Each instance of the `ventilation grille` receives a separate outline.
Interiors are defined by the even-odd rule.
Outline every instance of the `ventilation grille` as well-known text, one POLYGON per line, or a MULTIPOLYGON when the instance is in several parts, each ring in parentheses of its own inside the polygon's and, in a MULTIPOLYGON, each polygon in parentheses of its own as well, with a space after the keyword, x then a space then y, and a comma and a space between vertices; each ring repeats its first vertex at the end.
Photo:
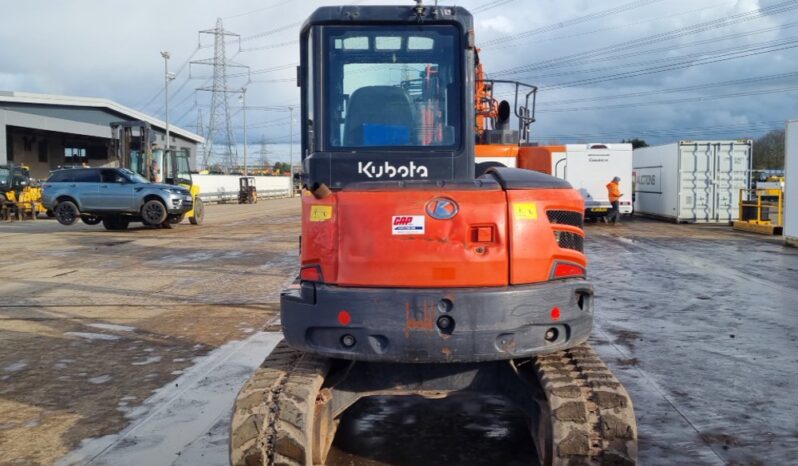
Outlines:
POLYGON ((574 227, 583 228, 583 217, 582 213, 572 211, 556 210, 550 210, 546 212, 550 223, 555 224, 569 225, 574 227))
POLYGON ((584 242, 583 237, 575 233, 563 231, 554 231, 554 235, 557 242, 560 248, 569 249, 575 250, 579 252, 583 252, 583 244, 584 242))

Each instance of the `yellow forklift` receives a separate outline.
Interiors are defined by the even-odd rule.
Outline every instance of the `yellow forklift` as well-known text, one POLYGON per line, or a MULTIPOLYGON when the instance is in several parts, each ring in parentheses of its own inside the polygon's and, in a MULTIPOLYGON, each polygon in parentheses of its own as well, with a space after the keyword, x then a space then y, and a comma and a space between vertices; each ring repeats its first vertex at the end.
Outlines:
POLYGON ((121 168, 126 168, 153 182, 182 186, 190 190, 193 198, 193 209, 171 223, 176 224, 181 222, 187 216, 190 223, 194 225, 202 224, 204 217, 204 205, 200 195, 200 188, 193 181, 188 153, 167 149, 153 148, 154 134, 149 123, 142 121, 131 122, 111 122, 112 138, 112 144, 121 168))
POLYGON ((21 219, 28 217, 34 219, 41 213, 47 213, 42 203, 42 196, 41 185, 31 178, 29 166, 15 164, 9 164, 0 166, 0 208, 4 217, 12 213, 21 219))
POLYGON ((252 204, 257 203, 258 200, 255 177, 251 176, 243 176, 239 178, 239 185, 240 183, 238 200, 239 204, 252 204))

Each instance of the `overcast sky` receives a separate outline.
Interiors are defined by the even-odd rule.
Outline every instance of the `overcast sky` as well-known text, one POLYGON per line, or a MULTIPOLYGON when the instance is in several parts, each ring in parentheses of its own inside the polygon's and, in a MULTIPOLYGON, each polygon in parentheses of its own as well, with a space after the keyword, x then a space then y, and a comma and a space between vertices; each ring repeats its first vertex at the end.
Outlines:
MULTIPOLYGON (((532 136, 544 142, 610 142, 637 136, 658 143, 681 139, 756 137, 798 115, 798 1, 768 0, 468 0, 455 3, 475 11, 477 42, 483 46, 481 58, 494 78, 522 80, 540 86, 538 113, 532 136)), ((212 41, 206 37, 198 50, 198 30, 213 28, 218 17, 223 19, 225 29, 242 35, 242 46, 228 46, 227 58, 254 71, 248 94, 248 106, 285 106, 298 103, 294 67, 298 59, 298 26, 315 7, 342 2, 307 0, 141 0, 134 2, 99 0, 2 0, 4 20, 0 33, 0 89, 107 98, 163 118, 163 62, 159 51, 171 51, 170 70, 179 73, 172 85, 171 120, 188 129, 196 130, 198 107, 207 117, 210 94, 193 90, 207 84, 212 68, 183 63, 213 57, 212 41)), ((288 112, 252 108, 248 114, 249 142, 256 145, 260 139, 282 143, 288 140, 288 112)), ((229 96, 237 138, 241 139, 242 116, 237 95, 229 96)), ((358 4, 412 4, 411 0, 386 1, 360 0, 358 4)), ((247 78, 230 78, 229 87, 241 87, 247 78)))

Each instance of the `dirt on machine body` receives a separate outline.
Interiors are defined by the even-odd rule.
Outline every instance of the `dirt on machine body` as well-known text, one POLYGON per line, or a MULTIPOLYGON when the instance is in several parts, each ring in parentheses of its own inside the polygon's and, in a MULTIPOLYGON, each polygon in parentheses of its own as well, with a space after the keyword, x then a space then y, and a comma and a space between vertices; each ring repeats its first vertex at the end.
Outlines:
POLYGON ((534 115, 534 86, 515 83, 515 102, 498 102, 478 63, 471 14, 459 7, 428 6, 321 7, 306 22, 300 35, 301 61, 303 173, 301 268, 297 281, 281 295, 281 321, 285 339, 244 386, 237 399, 231 427, 231 463, 235 465, 324 465, 341 415, 362 397, 382 395, 418 395, 434 399, 458 392, 503 396, 527 416, 532 441, 543 464, 636 464, 637 432, 632 404, 624 388, 586 342, 593 322, 593 288, 585 276, 587 261, 583 251, 584 200, 566 181, 534 171, 493 166, 477 171, 474 151, 503 151, 526 142, 534 115), (520 130, 508 129, 513 115, 520 130))

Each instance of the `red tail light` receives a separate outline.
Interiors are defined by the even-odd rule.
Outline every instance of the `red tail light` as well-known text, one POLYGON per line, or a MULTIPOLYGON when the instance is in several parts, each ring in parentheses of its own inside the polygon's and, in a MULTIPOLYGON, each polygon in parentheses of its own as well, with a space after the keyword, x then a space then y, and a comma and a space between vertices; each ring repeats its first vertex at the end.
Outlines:
POLYGON ((306 266, 301 268, 300 273, 300 278, 302 281, 317 282, 323 282, 320 266, 316 265, 312 265, 310 266, 306 266))
POLYGON ((555 279, 559 278, 580 277, 584 277, 586 273, 584 268, 580 266, 575 264, 569 263, 557 262, 555 266, 552 276, 555 279))

